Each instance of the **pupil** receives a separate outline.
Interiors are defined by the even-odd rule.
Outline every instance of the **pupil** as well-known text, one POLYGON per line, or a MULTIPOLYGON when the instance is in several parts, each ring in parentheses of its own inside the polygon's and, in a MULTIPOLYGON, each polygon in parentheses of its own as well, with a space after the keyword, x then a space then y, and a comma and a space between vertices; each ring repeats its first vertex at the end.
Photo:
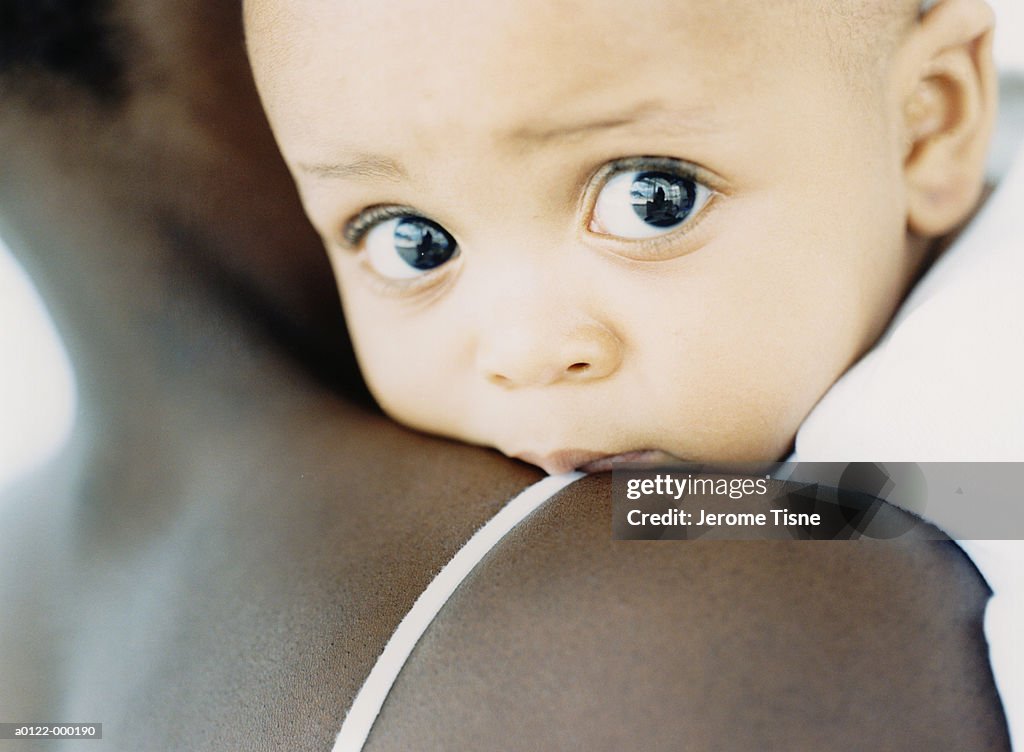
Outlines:
POLYGON ((686 219, 694 206, 696 195, 695 183, 688 178, 661 172, 643 172, 638 174, 631 187, 630 194, 634 211, 646 223, 656 227, 669 227, 680 223, 686 219))
POLYGON ((451 258, 455 249, 454 239, 440 226, 428 220, 420 218, 405 218, 396 225, 394 232, 394 244, 399 256, 408 264, 416 269, 427 270, 441 265, 451 258))

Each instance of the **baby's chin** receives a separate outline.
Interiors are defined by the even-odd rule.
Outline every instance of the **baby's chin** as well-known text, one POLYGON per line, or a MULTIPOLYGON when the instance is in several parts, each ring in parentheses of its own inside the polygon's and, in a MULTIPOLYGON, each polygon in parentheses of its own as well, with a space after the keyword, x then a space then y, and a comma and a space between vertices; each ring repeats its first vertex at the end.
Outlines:
POLYGON ((611 472, 616 466, 626 464, 644 464, 648 465, 669 464, 684 462, 682 458, 660 449, 642 449, 613 453, 583 449, 563 449, 546 453, 524 452, 514 455, 515 458, 537 466, 552 475, 575 471, 587 473, 611 472))

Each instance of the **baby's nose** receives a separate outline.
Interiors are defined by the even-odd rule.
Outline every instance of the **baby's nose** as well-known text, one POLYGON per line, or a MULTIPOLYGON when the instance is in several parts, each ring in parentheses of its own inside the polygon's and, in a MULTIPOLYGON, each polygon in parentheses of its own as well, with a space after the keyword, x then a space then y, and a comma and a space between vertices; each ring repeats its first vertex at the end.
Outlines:
POLYGON ((562 382, 586 382, 605 378, 617 370, 622 360, 622 344, 617 335, 597 322, 581 323, 558 331, 541 321, 537 327, 529 327, 520 322, 520 326, 492 332, 482 341, 478 354, 478 365, 481 372, 491 383, 508 388, 549 385, 562 382))

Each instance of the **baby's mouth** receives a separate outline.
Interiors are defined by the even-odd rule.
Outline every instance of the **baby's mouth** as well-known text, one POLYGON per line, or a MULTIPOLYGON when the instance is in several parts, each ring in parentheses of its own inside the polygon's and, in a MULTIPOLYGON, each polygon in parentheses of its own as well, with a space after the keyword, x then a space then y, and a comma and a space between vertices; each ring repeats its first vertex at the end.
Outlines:
POLYGON ((679 458, 661 450, 648 449, 631 451, 614 454, 603 452, 579 449, 566 449, 544 454, 531 452, 524 452, 514 456, 519 459, 538 466, 553 475, 578 470, 587 473, 607 472, 613 470, 615 465, 629 463, 648 463, 653 464, 681 462, 679 458))
POLYGON ((662 450, 649 449, 632 451, 602 457, 580 465, 577 469, 587 473, 611 472, 616 465, 627 464, 669 464, 682 462, 681 459, 662 450))

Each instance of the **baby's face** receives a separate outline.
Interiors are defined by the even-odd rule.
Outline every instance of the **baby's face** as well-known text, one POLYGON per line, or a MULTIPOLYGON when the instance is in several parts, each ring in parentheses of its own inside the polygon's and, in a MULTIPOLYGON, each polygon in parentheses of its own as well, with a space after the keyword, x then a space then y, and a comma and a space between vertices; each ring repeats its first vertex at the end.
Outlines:
POLYGON ((630 451, 659 450, 687 460, 773 460, 786 452, 800 423, 819 398, 881 332, 912 275, 902 177, 903 148, 884 76, 856 76, 837 61, 835 32, 813 0, 621 3, 616 0, 480 2, 252 0, 245 11, 257 80, 282 151, 333 263, 353 340, 370 388, 389 415, 415 428, 493 447, 557 472, 630 451))

